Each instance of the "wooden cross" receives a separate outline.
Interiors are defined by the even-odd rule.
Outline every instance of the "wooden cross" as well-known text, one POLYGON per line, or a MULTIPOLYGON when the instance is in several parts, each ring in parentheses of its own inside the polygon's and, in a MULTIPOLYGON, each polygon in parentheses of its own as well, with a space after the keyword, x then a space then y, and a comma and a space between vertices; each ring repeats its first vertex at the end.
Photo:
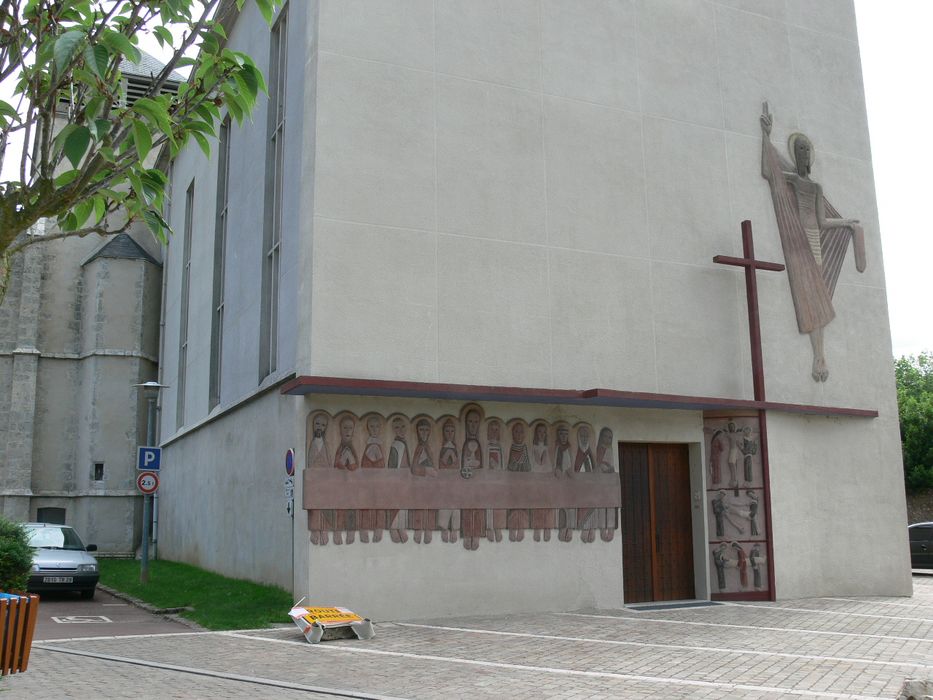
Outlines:
POLYGON ((783 264, 760 261, 754 259, 751 222, 745 219, 741 224, 744 257, 739 258, 730 256, 718 255, 713 258, 714 263, 745 267, 746 288, 750 339, 754 397, 755 401, 765 401, 764 373, 762 353, 756 270, 782 271, 786 268, 783 264))

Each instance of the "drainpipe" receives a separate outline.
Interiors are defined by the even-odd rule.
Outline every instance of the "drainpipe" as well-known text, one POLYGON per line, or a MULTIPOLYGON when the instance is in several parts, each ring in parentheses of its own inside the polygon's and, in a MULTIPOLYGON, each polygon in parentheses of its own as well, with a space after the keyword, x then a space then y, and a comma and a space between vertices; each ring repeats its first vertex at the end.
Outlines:
MULTIPOLYGON (((164 375, 163 366, 165 335, 165 315, 168 271, 168 244, 163 244, 162 249, 162 268, 159 337, 158 366, 157 380, 160 385, 164 385, 164 375)), ((158 558, 159 493, 155 492, 152 499, 153 516, 152 529, 153 560, 158 558)), ((156 443, 161 447, 161 426, 162 392, 159 392, 156 410, 157 420, 156 443)), ((166 202, 166 220, 171 217, 171 192, 166 202)), ((169 182, 173 182, 172 178, 173 162, 169 162, 167 167, 169 182)))

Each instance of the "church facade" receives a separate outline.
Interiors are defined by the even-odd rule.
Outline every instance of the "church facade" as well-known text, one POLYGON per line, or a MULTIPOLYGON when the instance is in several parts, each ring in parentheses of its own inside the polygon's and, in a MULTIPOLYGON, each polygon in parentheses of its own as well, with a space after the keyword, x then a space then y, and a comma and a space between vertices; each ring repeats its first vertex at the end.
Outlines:
POLYGON ((765 600, 818 595, 909 595, 911 590, 901 458, 882 260, 854 13, 851 3, 603 2, 351 2, 286 3, 270 28, 251 7, 226 19, 231 47, 249 51, 264 68, 270 91, 249 122, 225 122, 210 160, 190 146, 171 165, 173 238, 166 254, 161 413, 160 553, 224 573, 281 585, 316 603, 348 606, 377 619, 613 607, 636 602, 693 599, 765 600))

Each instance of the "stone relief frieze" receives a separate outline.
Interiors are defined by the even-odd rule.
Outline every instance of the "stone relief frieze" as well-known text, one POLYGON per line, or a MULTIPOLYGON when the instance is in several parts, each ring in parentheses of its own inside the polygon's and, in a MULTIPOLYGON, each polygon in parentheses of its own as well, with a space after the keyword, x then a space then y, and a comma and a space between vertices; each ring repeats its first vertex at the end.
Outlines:
POLYGON ((620 498, 612 430, 605 426, 597 433, 590 424, 486 417, 481 406, 466 403, 458 415, 355 414, 314 411, 308 415, 305 497, 311 543, 318 545, 381 541, 386 531, 393 542, 431 543, 437 534, 444 543, 460 542, 468 550, 476 550, 483 538, 491 542, 522 541, 528 532, 535 541, 571 541, 576 531, 581 542, 611 541, 617 528, 620 498))
POLYGON ((768 582, 766 554, 767 546, 765 522, 765 496, 758 416, 737 416, 704 417, 706 468, 706 506, 709 541, 711 588, 712 594, 741 594, 767 592, 768 582))

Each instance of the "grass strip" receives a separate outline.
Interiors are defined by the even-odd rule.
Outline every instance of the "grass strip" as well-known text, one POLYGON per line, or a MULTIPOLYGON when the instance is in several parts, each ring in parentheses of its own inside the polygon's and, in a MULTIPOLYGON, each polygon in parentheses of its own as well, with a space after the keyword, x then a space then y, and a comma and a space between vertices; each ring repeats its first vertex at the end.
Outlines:
POLYGON ((273 623, 290 622, 287 613, 292 604, 291 595, 281 588, 230 578, 183 563, 162 560, 150 561, 149 566, 149 583, 141 584, 139 580, 140 562, 133 560, 99 559, 101 583, 160 608, 189 607, 193 609, 180 614, 208 629, 215 630, 245 629, 266 627, 273 623))

